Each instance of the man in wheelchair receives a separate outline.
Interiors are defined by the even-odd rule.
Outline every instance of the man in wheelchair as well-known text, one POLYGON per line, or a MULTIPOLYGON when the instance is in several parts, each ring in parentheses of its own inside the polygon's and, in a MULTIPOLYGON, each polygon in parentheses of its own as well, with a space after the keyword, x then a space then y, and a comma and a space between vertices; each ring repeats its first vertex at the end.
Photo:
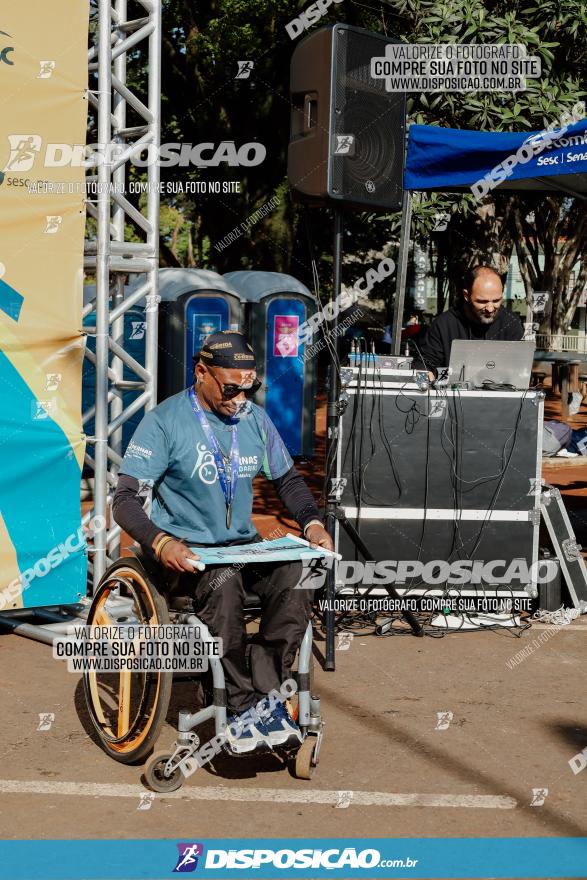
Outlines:
POLYGON ((249 399, 259 389, 254 351, 241 333, 225 331, 208 335, 194 369, 194 385, 164 401, 145 415, 126 450, 113 503, 113 518, 140 545, 146 561, 159 568, 158 577, 165 582, 169 608, 197 614, 214 635, 221 638, 229 713, 228 744, 234 752, 248 752, 260 747, 288 746, 302 741, 300 730, 281 702, 254 725, 229 725, 287 679, 311 612, 312 591, 297 588, 302 572, 301 562, 262 563, 212 568, 198 573, 194 566, 199 557, 189 549, 194 546, 232 546, 261 540, 251 521, 253 494, 252 480, 260 471, 272 481, 283 504, 298 523, 308 541, 332 551, 333 544, 320 519, 316 503, 266 412, 249 399), (261 599, 262 611, 259 633, 248 646, 244 615, 245 594, 252 589, 261 599), (143 509, 145 489, 153 491, 151 517, 143 509))

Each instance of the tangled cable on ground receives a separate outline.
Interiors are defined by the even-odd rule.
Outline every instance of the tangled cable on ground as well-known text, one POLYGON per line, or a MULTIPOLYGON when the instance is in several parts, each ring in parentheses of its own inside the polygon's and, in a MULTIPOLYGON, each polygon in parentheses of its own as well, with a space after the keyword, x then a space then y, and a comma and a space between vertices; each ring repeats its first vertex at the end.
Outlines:
POLYGON ((582 614, 581 609, 573 608, 566 608, 562 605, 558 610, 551 611, 540 609, 532 615, 532 621, 544 623, 551 625, 561 626, 568 625, 582 614))

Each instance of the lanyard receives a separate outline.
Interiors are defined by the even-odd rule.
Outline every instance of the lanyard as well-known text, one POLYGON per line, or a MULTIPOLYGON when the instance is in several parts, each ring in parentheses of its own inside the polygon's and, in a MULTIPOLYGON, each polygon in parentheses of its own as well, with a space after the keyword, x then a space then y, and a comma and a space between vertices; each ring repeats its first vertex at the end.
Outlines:
POLYGON ((229 456, 224 456, 220 447, 216 436, 199 402, 193 386, 189 392, 192 409, 205 435, 213 455, 218 475, 219 482, 223 492, 227 508, 226 519, 226 527, 230 529, 232 516, 232 509, 238 481, 239 461, 239 454, 237 430, 237 424, 232 425, 231 451, 229 456), (226 469, 227 461, 231 461, 231 478, 229 483, 227 479, 226 469))

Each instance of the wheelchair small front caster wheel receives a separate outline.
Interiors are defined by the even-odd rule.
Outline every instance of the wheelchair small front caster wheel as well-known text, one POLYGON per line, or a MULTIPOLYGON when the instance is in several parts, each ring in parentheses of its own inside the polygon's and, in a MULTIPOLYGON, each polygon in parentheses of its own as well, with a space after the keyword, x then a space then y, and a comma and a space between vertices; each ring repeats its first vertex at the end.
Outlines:
POLYGON ((311 736, 307 736, 297 752, 295 760, 295 774, 296 778, 310 780, 313 776, 317 762, 314 762, 315 737, 311 736))
POLYGON ((153 754, 145 767, 144 773, 146 782, 153 791, 164 793, 171 792, 177 790, 182 786, 184 779, 182 771, 177 766, 170 775, 165 775, 165 766, 172 756, 169 752, 158 752, 153 754))

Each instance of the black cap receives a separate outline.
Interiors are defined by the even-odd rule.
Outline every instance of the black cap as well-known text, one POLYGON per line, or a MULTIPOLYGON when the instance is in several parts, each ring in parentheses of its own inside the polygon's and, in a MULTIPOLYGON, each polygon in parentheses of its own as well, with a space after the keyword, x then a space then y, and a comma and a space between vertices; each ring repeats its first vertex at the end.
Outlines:
POLYGON ((207 366, 230 369, 251 370, 256 370, 256 361, 254 351, 243 334, 237 331, 227 331, 211 333, 204 341, 198 357, 194 357, 195 363, 198 359, 207 366))

